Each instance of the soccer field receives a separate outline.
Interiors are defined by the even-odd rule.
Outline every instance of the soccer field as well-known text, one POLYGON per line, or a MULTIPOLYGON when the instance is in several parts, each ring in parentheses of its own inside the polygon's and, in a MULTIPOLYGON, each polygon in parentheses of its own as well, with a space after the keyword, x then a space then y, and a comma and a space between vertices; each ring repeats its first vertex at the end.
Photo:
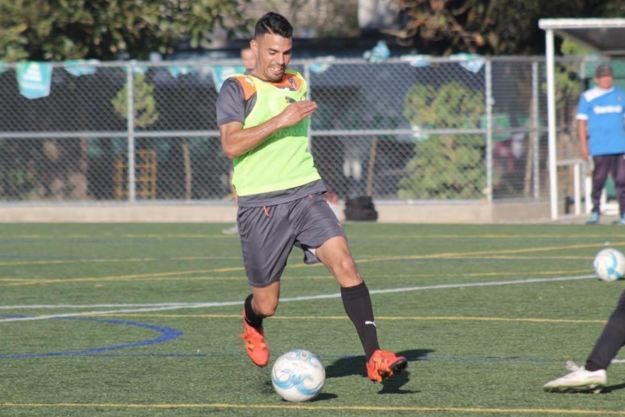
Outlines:
POLYGON ((381 345, 408 357, 410 371, 384 385, 371 383, 364 375, 364 360, 358 337, 344 312, 337 285, 322 265, 304 266, 301 251, 294 249, 282 282, 282 300, 277 315, 264 323, 273 358, 292 348, 304 348, 319 354, 328 375, 322 394, 309 403, 285 403, 271 390, 270 367, 258 369, 246 357, 240 337, 242 301, 248 293, 237 237, 220 234, 223 225, 138 224, 90 225, 1 224, 0 233, 0 417, 87 416, 313 416, 602 416, 625 415, 625 364, 615 363, 608 371, 608 391, 600 395, 545 393, 542 384, 565 373, 564 362, 570 359, 583 363, 625 285, 621 282, 605 283, 594 278, 591 262, 596 252, 606 245, 625 250, 624 229, 612 226, 540 225, 410 225, 352 224, 346 226, 352 250, 372 295, 381 345))

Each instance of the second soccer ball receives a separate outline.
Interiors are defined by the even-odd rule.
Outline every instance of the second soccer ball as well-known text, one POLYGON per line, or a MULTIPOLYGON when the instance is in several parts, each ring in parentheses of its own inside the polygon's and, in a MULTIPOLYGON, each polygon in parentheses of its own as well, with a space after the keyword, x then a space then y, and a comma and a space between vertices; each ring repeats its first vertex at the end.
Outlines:
POLYGON ((593 264, 594 269, 597 275, 601 280, 609 282, 618 280, 622 280, 625 276, 625 256, 619 251, 613 248, 605 248, 598 252, 594 259, 593 264))

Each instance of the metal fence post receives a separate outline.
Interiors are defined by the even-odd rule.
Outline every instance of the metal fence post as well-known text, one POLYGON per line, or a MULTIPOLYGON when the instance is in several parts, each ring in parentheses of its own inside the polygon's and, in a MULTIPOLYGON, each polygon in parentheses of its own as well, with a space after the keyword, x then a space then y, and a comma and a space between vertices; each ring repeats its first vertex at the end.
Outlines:
POLYGON ((539 198, 540 191, 539 170, 539 160, 540 162, 539 153, 539 141, 540 137, 539 130, 539 83, 538 62, 532 62, 532 111, 531 118, 532 122, 531 129, 531 134, 533 138, 533 150, 532 154, 533 158, 533 195, 535 199, 539 198))
POLYGON ((134 106, 134 63, 131 61, 127 67, 127 131, 128 135, 127 152, 128 181, 127 185, 128 195, 128 202, 135 203, 136 193, 135 164, 135 152, 134 119, 135 115, 134 106))
POLYGON ((304 78, 306 81, 308 85, 308 89, 306 99, 309 100, 311 99, 311 93, 312 87, 310 77, 310 66, 308 62, 304 63, 304 78))
POLYGON ((493 138, 492 115, 493 100, 492 95, 492 62, 490 58, 487 58, 485 62, 485 100, 486 122, 486 162, 486 184, 487 196, 486 194, 487 201, 492 202, 493 198, 493 148, 493 138))
POLYGON ((549 178, 550 203, 551 219, 556 221, 558 217, 558 191, 556 147, 557 143, 556 118, 556 102, 555 95, 556 91, 555 80, 554 43, 554 34, 552 29, 546 31, 546 62, 547 84, 548 131, 549 139, 548 146, 549 152, 548 156, 549 178))

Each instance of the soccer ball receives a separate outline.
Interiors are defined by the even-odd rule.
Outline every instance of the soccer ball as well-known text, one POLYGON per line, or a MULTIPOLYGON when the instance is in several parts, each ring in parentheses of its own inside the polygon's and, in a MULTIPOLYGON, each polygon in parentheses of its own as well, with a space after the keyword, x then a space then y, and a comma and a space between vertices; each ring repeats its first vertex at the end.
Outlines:
POLYGON ((593 266, 596 273, 601 280, 609 282, 623 279, 625 275, 625 256, 619 251, 613 248, 607 248, 598 252, 593 261, 593 266))
POLYGON ((294 402, 306 401, 311 399, 318 395, 322 388, 325 382, 325 369, 317 356, 309 351, 300 349, 296 349, 285 353, 278 358, 274 364, 272 370, 272 384, 274 389, 284 400, 294 402))

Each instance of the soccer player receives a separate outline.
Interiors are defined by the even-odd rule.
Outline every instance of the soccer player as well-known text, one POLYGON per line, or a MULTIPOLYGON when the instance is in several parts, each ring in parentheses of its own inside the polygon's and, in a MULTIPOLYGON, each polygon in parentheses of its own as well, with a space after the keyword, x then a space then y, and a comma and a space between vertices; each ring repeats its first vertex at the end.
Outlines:
POLYGON ((586 161, 592 156, 593 167, 592 176, 592 196, 593 206, 591 216, 586 223, 594 225, 599 223, 600 215, 600 199, 608 174, 612 177, 615 183, 616 195, 618 200, 620 217, 616 224, 625 225, 625 93, 619 88, 613 85, 613 70, 608 64, 601 64, 595 69, 595 87, 584 92, 580 97, 577 114, 581 156, 586 161))
POLYGON ((252 293, 244 301, 242 335, 248 356, 256 366, 266 366, 269 360, 269 350, 264 337, 263 320, 275 314, 279 302, 280 280, 292 248, 296 246, 303 250, 305 263, 322 262, 334 276, 339 285, 345 310, 355 327, 365 352, 367 376, 373 381, 380 382, 407 367, 407 359, 379 348, 370 294, 353 259, 342 227, 323 196, 326 189, 315 166, 308 144, 308 129, 311 116, 318 105, 307 99, 308 85, 301 74, 288 68, 292 53, 292 25, 281 15, 270 11, 258 20, 250 46, 256 57, 255 67, 250 74, 231 77, 225 81, 217 101, 217 115, 223 151, 234 163, 233 184, 237 193, 239 206, 237 218, 244 263, 252 293))
POLYGON ((622 346, 625 346, 625 291, 623 291, 616 307, 595 344, 583 367, 579 367, 572 362, 567 362, 567 369, 571 372, 564 376, 548 382, 544 385, 544 389, 548 391, 600 391, 607 383, 607 375, 606 370, 622 346))

